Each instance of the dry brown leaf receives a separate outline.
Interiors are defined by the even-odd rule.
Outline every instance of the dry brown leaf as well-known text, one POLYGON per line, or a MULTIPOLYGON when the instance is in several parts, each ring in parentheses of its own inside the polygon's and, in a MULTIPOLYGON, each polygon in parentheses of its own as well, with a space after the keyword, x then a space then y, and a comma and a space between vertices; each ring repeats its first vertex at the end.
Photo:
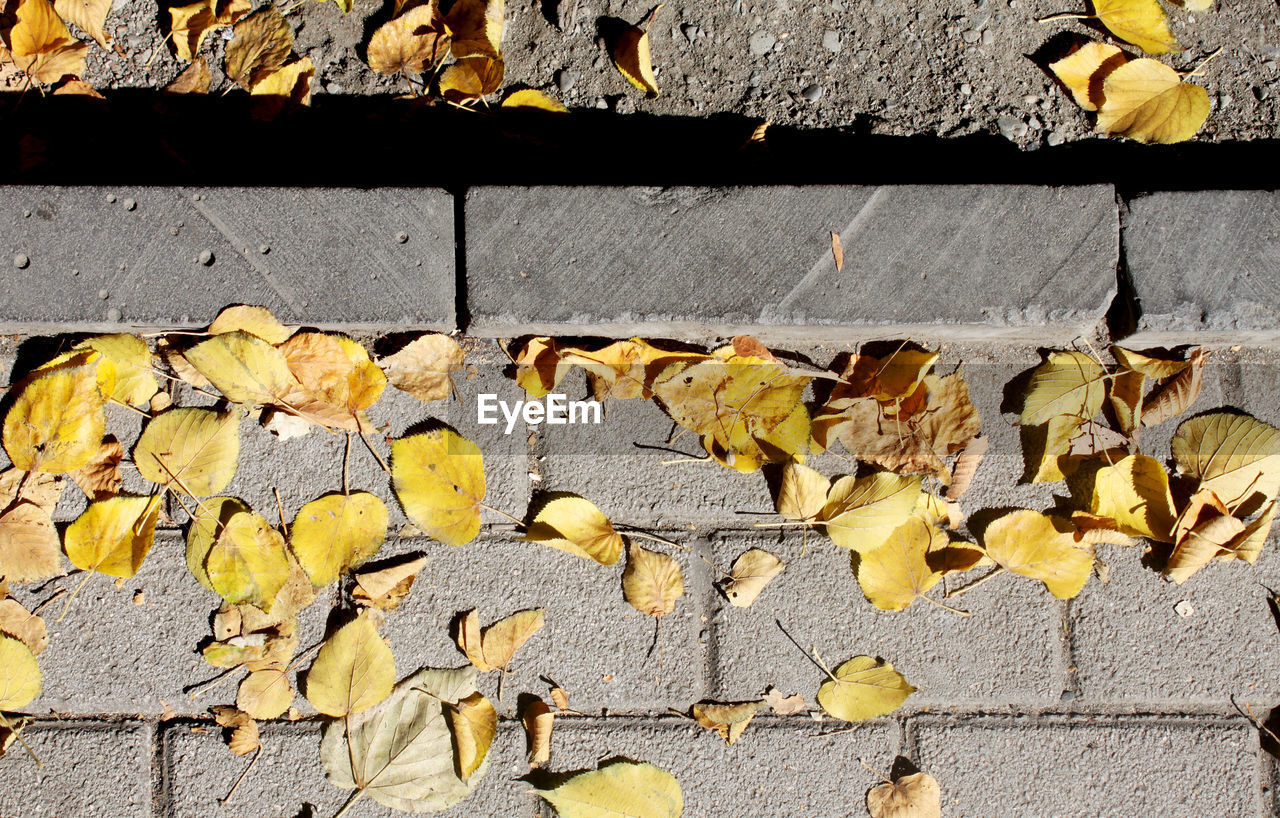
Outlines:
POLYGON ((26 472, 13 468, 0 472, 0 512, 4 512, 15 502, 16 493, 21 485, 21 501, 37 506, 51 517, 54 513, 65 484, 62 475, 39 472, 26 472))
POLYGON ((946 499, 954 501, 959 500, 968 489, 988 448, 989 439, 980 435, 971 439, 956 459, 952 468, 951 483, 946 493, 946 499))
POLYGON ((526 701, 521 713, 521 720, 526 732, 526 742, 529 766, 534 769, 544 766, 550 759, 551 738, 554 724, 554 714, 543 700, 537 697, 532 697, 526 701))
POLYGON ((11 583, 21 583, 50 578, 61 573, 61 552, 58 534, 48 513, 33 504, 22 502, 0 515, 0 576, 11 583))
POLYGON ((458 621, 455 640, 462 651, 479 670, 485 672, 505 669, 521 646, 545 624, 544 611, 540 609, 521 611, 480 630, 478 610, 472 609, 458 621))
POLYGON ((750 701, 734 703, 701 702, 693 706, 692 714, 696 722, 702 727, 716 730, 729 745, 734 744, 741 736, 750 722, 764 705, 763 701, 750 701))
POLYGON ((88 46, 73 37, 48 0, 19 0, 14 13, 14 21, 6 39, 11 57, 16 65, 36 81, 47 84, 55 83, 67 75, 78 76, 83 74, 88 46))
POLYGON ((453 338, 442 334, 427 334, 414 340, 395 353, 379 360, 379 364, 393 386, 423 401, 429 402, 447 398, 453 389, 451 374, 462 368, 464 361, 463 351, 453 338))
POLYGON ((233 25, 251 11, 252 7, 247 0, 201 0, 188 5, 169 8, 171 22, 170 29, 176 53, 180 59, 190 62, 194 61, 208 32, 215 28, 233 25))
POLYGON ((42 617, 32 614, 14 599, 2 599, 0 603, 0 631, 17 639, 28 647, 33 655, 37 656, 47 647, 49 640, 45 621, 42 617))
POLYGON ((837 271, 842 271, 844 264, 844 254, 840 235, 833 231, 830 232, 833 257, 837 271))
POLYGON ((478 692, 473 692, 454 703, 444 702, 444 713, 454 745, 455 753, 455 771, 462 782, 467 782, 484 762, 497 729, 497 713, 490 700, 478 692))
POLYGON ((240 756, 255 752, 260 748, 258 723, 248 714, 234 707, 222 705, 218 705, 210 708, 218 725, 229 731, 227 740, 230 751, 235 755, 240 756))
POLYGON ((103 48, 108 48, 110 41, 103 28, 105 20, 113 5, 112 0, 54 0, 54 9, 63 20, 74 24, 90 36, 103 48))
POLYGON ((559 710, 567 710, 569 703, 569 697, 568 693, 564 688, 557 686, 553 686, 550 690, 550 695, 554 703, 559 710))
POLYGON ((472 57, 486 57, 497 59, 501 58, 501 42, 503 34, 505 9, 505 0, 456 0, 450 8, 446 16, 446 23, 452 35, 451 51, 454 58, 460 60, 472 57))
POLYGON ((387 611, 395 609, 410 591, 417 575, 425 565, 428 559, 425 555, 416 556, 408 555, 409 559, 402 559, 393 564, 378 570, 361 572, 355 575, 356 587, 351 594, 355 603, 387 611))
POLYGON ((1180 372, 1158 386, 1143 404, 1142 415, 1142 425, 1148 427, 1157 425, 1188 410, 1197 398, 1201 388, 1203 371, 1209 352, 1205 347, 1199 347, 1192 351, 1187 360, 1187 366, 1180 372))
POLYGON ((385 23, 374 32, 367 50, 369 66, 376 72, 387 75, 403 72, 421 74, 429 66, 433 68, 441 62, 448 52, 451 37, 435 2, 426 2, 385 23))
POLYGON ((207 61, 202 57, 195 60, 172 81, 162 89, 164 93, 175 94, 208 94, 211 83, 211 76, 207 61))
POLYGON ((496 91, 502 83, 504 72, 504 62, 501 58, 481 57, 468 57, 449 65, 442 74, 439 81, 440 93, 448 100, 458 103, 462 103, 477 100, 496 91))
POLYGON ((226 45, 224 71, 228 78, 246 90, 250 90, 257 84, 283 67, 293 47, 293 31, 288 22, 274 5, 267 5, 236 23, 232 40, 226 45))
POLYGON ((806 704, 804 697, 798 693, 786 698, 776 687, 769 687, 762 700, 763 704, 771 708, 776 715, 793 715, 804 711, 806 704))
POLYGON ((756 357, 775 364, 777 360, 773 354, 764 344, 754 337, 745 335, 740 335, 732 338, 732 344, 735 354, 742 357, 756 357))
POLYGON ((768 583, 783 570, 785 564, 776 556, 762 549, 753 548, 739 556, 732 565, 729 580, 722 588, 726 597, 735 607, 750 607, 768 583))
POLYGON ((123 447, 114 436, 108 435, 103 440, 101 448, 86 465, 69 473, 74 482, 80 487, 91 501, 103 500, 118 494, 124 481, 119 467, 123 457, 123 447))
POLYGON ((640 612, 653 617, 660 618, 672 612, 677 601, 684 593, 683 577, 678 562, 669 556, 649 550, 632 542, 628 545, 626 566, 623 575, 623 587, 625 600, 640 612))
POLYGON ((872 818, 940 818, 940 789, 936 779, 926 773, 914 773, 874 787, 867 794, 867 805, 872 818))

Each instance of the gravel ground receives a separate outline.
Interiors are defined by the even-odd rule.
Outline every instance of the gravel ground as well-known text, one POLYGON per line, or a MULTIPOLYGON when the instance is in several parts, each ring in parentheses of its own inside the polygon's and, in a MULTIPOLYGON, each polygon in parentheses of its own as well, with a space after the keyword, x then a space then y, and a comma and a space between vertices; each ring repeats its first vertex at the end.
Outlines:
MULTIPOLYGON (((801 128, 831 128, 861 133, 954 137, 977 133, 998 133, 1026 149, 1094 138, 1090 121, 1036 63, 1076 38, 1104 36, 1077 20, 1036 23, 1038 16, 1080 10, 1072 0, 879 0, 806 3, 795 0, 716 0, 712 3, 662 6, 651 29, 653 62, 663 94, 652 100, 630 87, 610 63, 600 32, 613 17, 636 23, 648 14, 650 0, 518 0, 507 5, 505 38, 506 88, 532 87, 547 91, 573 108, 694 117, 728 112, 801 128)), ((1199 141, 1234 141, 1276 137, 1280 91, 1280 9, 1273 0, 1232 0, 1207 12, 1195 13, 1167 4, 1171 28, 1186 50, 1164 58, 1177 69, 1188 70, 1214 49, 1223 49, 1196 80, 1208 88, 1214 106, 1199 141)), ((389 95, 407 92, 405 81, 375 75, 363 62, 363 43, 389 13, 389 5, 359 0, 345 17, 333 3, 307 2, 289 14, 296 31, 296 54, 310 56, 317 68, 316 95, 389 95)), ((169 15, 150 3, 117 0, 107 24, 123 54, 92 47, 86 79, 100 89, 161 86, 183 67, 162 40, 160 21, 169 15)), ((205 41, 216 83, 226 84, 218 71, 227 29, 205 41)))

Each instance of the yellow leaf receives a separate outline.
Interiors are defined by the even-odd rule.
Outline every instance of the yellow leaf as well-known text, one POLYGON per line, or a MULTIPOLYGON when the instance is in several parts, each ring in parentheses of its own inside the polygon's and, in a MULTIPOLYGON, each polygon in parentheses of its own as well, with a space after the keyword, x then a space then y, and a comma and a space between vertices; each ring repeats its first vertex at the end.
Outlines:
POLYGON ((1254 521, 1246 524, 1243 531, 1225 546, 1227 554, 1252 565, 1261 554, 1268 538, 1280 503, 1272 501, 1262 510, 1254 521))
POLYGON ((68 474, 90 500, 103 500, 119 494, 123 481, 120 466, 123 456, 123 447, 114 436, 107 435, 103 440, 99 450, 89 462, 68 474))
POLYGON ((528 752, 528 760, 531 768, 537 769, 545 765, 550 758, 551 739, 555 717, 548 705, 539 697, 532 697, 521 707, 521 720, 526 733, 528 752))
POLYGON ((817 700, 822 709, 831 716, 850 722, 861 721, 886 715, 899 708, 916 689, 889 663, 867 656, 857 656, 842 664, 820 687, 817 700))
POLYGON ((871 395, 879 401, 888 402, 911 396, 937 361, 939 353, 914 349, 901 349, 880 361, 871 395))
POLYGON ((177 56, 184 61, 193 62, 208 32, 215 28, 232 25, 249 13, 252 7, 247 0, 201 0, 190 5, 169 8, 171 23, 170 28, 177 56))
POLYGON ((260 737, 258 724, 249 714, 237 708, 223 705, 214 705, 210 710, 219 726, 230 731, 227 748, 236 756, 241 756, 256 752, 260 747, 260 737))
POLYGON ((288 22, 274 5, 266 5, 234 24, 232 39, 225 48, 224 72, 228 78, 246 90, 251 90, 254 85, 283 67, 293 47, 293 31, 288 22))
POLYGON ((99 353, 116 367, 114 386, 107 396, 121 403, 137 406, 147 404, 159 389, 151 363, 151 353, 146 343, 136 336, 125 334, 110 334, 90 338, 76 345, 76 349, 91 349, 99 353))
POLYGON ((1171 445, 1172 453, 1182 472, 1200 481, 1199 488, 1213 490, 1226 506, 1235 509, 1254 495, 1260 495, 1268 501, 1275 499, 1280 488, 1280 430, 1249 416, 1230 413, 1210 413, 1193 418, 1180 425, 1171 445))
POLYGON ((1144 58, 1127 62, 1108 75, 1103 84, 1104 104, 1099 108, 1097 123, 1099 129, 1109 135, 1126 137, 1145 143, 1168 144, 1188 140, 1198 132, 1207 118, 1210 108, 1208 93, 1203 87, 1183 82, 1181 76, 1170 67, 1153 59, 1144 58))
POLYGON ((415 557, 411 554, 379 570, 362 572, 355 575, 357 586, 352 592, 352 598, 358 604, 385 610, 391 610, 397 607, 402 599, 408 594, 418 574, 426 564, 428 557, 422 556, 415 557))
POLYGON ((559 818, 677 818, 683 814, 683 798, 679 782, 668 772, 649 764, 619 758, 605 762, 597 770, 579 772, 558 780, 558 785, 536 789, 538 795, 554 807, 559 818))
POLYGON ((246 305, 235 305, 223 309, 209 326, 207 331, 211 335, 220 335, 238 331, 242 331, 273 345, 282 344, 296 332, 297 328, 282 325, 266 307, 246 305))
POLYGON ((58 534, 50 517, 49 512, 31 503, 20 502, 7 511, 0 512, 0 575, 9 583, 23 583, 50 578, 61 573, 61 552, 58 534))
POLYGON ((1049 64, 1049 68, 1068 89, 1079 106, 1086 111, 1096 111, 1102 100, 1102 79, 1127 59, 1123 51, 1115 45, 1091 41, 1064 58, 1049 64))
POLYGON ((467 57, 448 66, 442 74, 439 81, 440 92, 447 99, 459 103, 480 98, 496 91, 501 84, 504 73, 504 60, 487 57, 467 57))
POLYGON ((186 562, 191 573, 204 587, 216 592, 206 570, 205 565, 208 555, 227 522, 237 513, 247 513, 251 510, 238 499, 230 497, 212 497, 202 501, 194 510, 186 538, 186 562))
POLYGON ((1030 482, 1050 482, 1064 479, 1063 466, 1065 462, 1063 458, 1070 450, 1072 441, 1087 421, 1072 415, 1058 415, 1050 419, 1047 423, 1032 427, 1023 427, 1022 431, 1029 469, 1033 469, 1030 482))
POLYGON ((16 638, 0 634, 0 711, 17 711, 27 706, 39 696, 42 688, 42 677, 36 660, 30 649, 16 638))
POLYGON ((373 363, 364 347, 350 338, 320 333, 300 333, 293 336, 278 348, 298 385, 280 396, 279 402, 293 412, 313 423, 355 431, 371 432, 372 427, 360 413, 377 401, 385 389, 387 380, 381 369, 373 363))
POLYGON ((268 668, 252 672, 242 680, 237 692, 236 707, 255 719, 274 719, 286 712, 292 703, 294 696, 294 692, 286 673, 279 669, 268 668))
POLYGON ((108 47, 109 39, 106 35, 103 28, 106 18, 112 7, 112 0, 54 0, 54 9, 63 20, 74 24, 91 37, 104 48, 108 47))
POLYGON ((884 543, 912 514, 917 505, 922 483, 918 476, 903 476, 885 472, 877 472, 861 478, 847 476, 839 479, 832 487, 822 513, 828 536, 838 545, 864 553, 874 550, 884 543))
POLYGON ((335 717, 342 717, 371 708, 389 695, 395 682, 395 664, 391 649, 378 633, 370 614, 365 612, 341 627, 324 643, 306 676, 305 697, 318 712, 335 717))
POLYGON ((372 36, 367 51, 368 64, 375 72, 387 75, 403 72, 419 74, 441 62, 448 52, 450 36, 434 0, 418 6, 380 26, 372 36))
POLYGON ((934 530, 922 520, 913 518, 894 531, 886 542, 877 549, 854 556, 854 572, 866 598, 879 609, 895 611, 904 610, 918 597, 923 595, 941 580, 942 574, 930 565, 928 558, 934 539, 934 530))
POLYGON ((952 468, 951 481, 945 496, 947 500, 955 501, 960 499, 969 488, 986 453, 989 445, 989 440, 985 435, 972 438, 956 459, 952 468))
POLYGON ((986 555, 982 548, 967 541, 952 541, 944 534, 932 539, 926 559, 930 568, 944 575, 967 571, 977 567, 994 566, 994 561, 986 555))
POLYGON ((1127 535, 1146 537, 1164 542, 1172 542, 1173 530, 1176 514, 1166 471, 1158 460, 1141 455, 1130 455, 1114 465, 1100 469, 1095 478, 1091 513, 1113 519, 1119 531, 1127 535))
POLYGON ((678 599, 684 594, 684 583, 679 563, 670 556, 646 549, 634 543, 629 543, 626 564, 623 575, 623 587, 625 600, 643 614, 660 618, 672 612, 678 599))
POLYGON ((1142 413, 1143 394, 1145 387, 1145 374, 1125 369, 1116 373, 1110 384, 1108 395, 1109 401, 1117 420, 1119 432, 1131 436, 1135 428, 1143 422, 1142 413))
POLYGON ((727 360, 705 360, 686 367, 673 367, 654 382, 653 391, 675 422, 701 435, 712 434, 725 435, 731 428, 741 424, 746 431, 757 436, 770 432, 792 416, 810 380, 807 376, 791 374, 781 366, 758 359, 733 357, 727 360))
POLYGON ((491 701, 476 691, 454 703, 445 703, 444 712, 454 744, 455 754, 454 758, 455 770, 462 781, 467 782, 484 761, 496 733, 497 713, 491 701))
POLYGON ((603 565, 614 565, 621 555, 622 539, 605 515, 590 501, 576 495, 565 493, 555 493, 552 498, 540 507, 532 522, 527 525, 525 541, 539 542, 581 557, 594 560, 603 565))
POLYGON ((205 570, 212 586, 219 595, 232 604, 248 603, 269 612, 277 595, 289 578, 290 566, 283 538, 262 516, 251 512, 233 513, 223 526, 205 560, 205 570))
POLYGON ((545 337, 539 337, 529 340, 525 345, 513 358, 516 365, 516 383, 524 389, 530 398, 543 397, 554 389, 571 369, 570 364, 562 360, 562 353, 557 343, 552 339, 545 337))
POLYGON ((514 92, 506 97, 503 101, 501 107, 505 108, 542 110, 554 113, 568 113, 568 109, 563 104, 540 91, 533 89, 522 89, 514 92))
POLYGON ((1170 379, 1188 367, 1189 361, 1181 359, 1170 359, 1113 346, 1112 351, 1116 359, 1125 369, 1142 374, 1153 379, 1159 380, 1170 379))
POLYGON ((391 385, 412 395, 417 399, 428 402, 447 398, 452 390, 451 373, 462 368, 464 361, 463 351, 452 337, 441 334, 428 334, 415 339, 394 354, 381 359, 379 364, 391 385))
POLYGON ((243 330, 215 336, 192 347, 185 352, 186 359, 232 402, 254 405, 265 405, 279 402, 287 395, 299 387, 281 350, 243 330))
POLYGON ((202 57, 195 60, 167 85, 162 89, 165 94, 208 94, 211 83, 211 77, 207 61, 202 57))
POLYGON ((1179 533, 1174 549, 1167 562, 1165 572, 1175 583, 1180 585, 1201 568, 1228 548, 1231 543, 1246 532, 1245 524, 1236 517, 1221 513, 1221 509, 1206 508, 1207 514, 1190 517, 1191 526, 1179 533))
POLYGON ((250 92, 252 96, 278 97, 282 109, 284 104, 301 105, 310 105, 311 101, 312 83, 315 76, 315 67, 310 57, 304 57, 262 77, 254 83, 250 92))
POLYGON ((544 611, 539 608, 519 612, 480 630, 478 610, 472 609, 459 620, 455 640, 459 647, 476 668, 483 672, 506 669, 517 650, 545 624, 544 611))
POLYGON ((659 93, 657 82, 652 66, 648 29, 662 4, 658 4, 650 13, 643 23, 643 29, 639 26, 629 26, 619 34, 612 48, 611 56, 616 67, 630 83, 650 96, 655 98, 659 93))
POLYGON ((940 788, 935 778, 925 773, 915 773, 872 788, 867 795, 867 806, 872 818, 940 818, 940 788))
POLYGON ((291 526, 289 542, 293 553, 315 587, 322 587, 336 580, 338 576, 361 564, 377 553, 385 539, 389 513, 382 500, 370 493, 357 492, 348 495, 334 494, 309 502, 300 509, 291 526))
POLYGON ((3 446, 13 466, 21 470, 54 473, 70 472, 86 464, 98 452, 105 430, 104 396, 99 387, 97 370, 102 357, 96 353, 80 353, 64 364, 36 373, 20 388, 5 418, 3 429, 3 446))
POLYGON ((830 480, 812 468, 790 461, 783 468, 776 503, 776 510, 784 519, 796 521, 808 521, 817 519, 825 506, 828 493, 831 487, 830 480))
POLYGON ((745 552, 736 559, 731 569, 729 580, 723 588, 726 597, 735 607, 750 607, 768 583, 784 569, 785 565, 778 557, 764 550, 754 548, 745 552))
POLYGON ((1021 417, 1022 425, 1038 425, 1046 423, 1058 416, 1069 416, 1085 421, 1094 418, 1101 409, 1105 394, 1105 382, 1106 372, 1100 364, 1086 354, 1074 351, 1056 351, 1049 354, 1048 360, 1034 371, 1029 384, 1021 417))
POLYGON ((148 497, 119 496, 92 503, 65 531, 65 547, 68 558, 76 567, 122 578, 135 576, 152 545, 162 497, 158 496, 148 497))
POLYGON ((474 57, 500 58, 504 23, 505 0, 457 0, 450 8, 446 17, 447 27, 452 33, 451 51, 454 58, 458 60, 474 57))
POLYGON ((213 495, 225 488, 236 472, 240 445, 238 416, 232 412, 222 413, 207 409, 180 408, 165 411, 148 422, 135 447, 133 456, 140 475, 149 481, 195 497, 213 495))
POLYGON ((1070 599, 1078 595, 1088 579, 1093 562, 1093 554, 1089 551, 1076 546, 1072 534, 1059 531, 1050 518, 1038 512, 1024 509, 1012 512, 992 522, 983 533, 983 545, 988 555, 1005 570, 1042 581, 1054 596, 1061 599, 1070 599))
POLYGON ((1201 389, 1203 370, 1209 354, 1207 349, 1200 347, 1191 352, 1183 369, 1160 385, 1144 403, 1142 411, 1142 424, 1148 427, 1157 425, 1188 410, 1195 401, 1201 389))
POLYGON ((730 703, 701 702, 693 706, 692 711, 693 717, 700 726, 717 731, 729 746, 734 744, 741 736, 750 722, 764 705, 763 701, 752 701, 748 702, 730 703))
MULTIPOLYGON (((1169 30, 1164 12, 1157 0, 1092 0, 1096 17, 1116 36, 1139 47, 1148 53, 1161 54, 1178 50, 1178 43, 1169 30)), ((1111 94, 1105 94, 1109 100, 1111 94)))
POLYGON ((468 543, 477 536, 480 526, 480 509, 486 490, 482 454, 474 443, 446 428, 396 440, 391 443, 393 487, 407 516, 428 535, 447 545, 458 546, 468 543))
POLYGON ((79 75, 83 73, 87 46, 73 37, 48 0, 20 0, 16 8, 15 19, 7 38, 10 53, 16 65, 37 81, 48 84, 58 81, 65 75, 79 75))

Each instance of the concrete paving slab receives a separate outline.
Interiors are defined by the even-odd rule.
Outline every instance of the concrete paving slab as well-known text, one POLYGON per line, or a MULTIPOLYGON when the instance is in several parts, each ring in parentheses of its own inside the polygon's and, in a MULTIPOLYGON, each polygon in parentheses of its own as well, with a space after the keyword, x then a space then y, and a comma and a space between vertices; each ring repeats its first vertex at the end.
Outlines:
POLYGON ((890 338, 922 333, 953 339, 974 338, 1053 342, 1089 332, 1098 325, 1114 295, 1119 222, 1112 188, 1102 187, 956 186, 705 188, 479 187, 469 192, 465 203, 470 331, 481 336, 526 333, 625 335, 640 332, 670 336, 754 333, 764 338, 890 338), (836 270, 830 236, 841 234, 844 270, 836 270))
POLYGON ((954 706, 1035 709, 1056 706, 1066 683, 1066 658, 1061 638, 1062 608, 1039 583, 1013 576, 997 578, 952 603, 973 615, 964 617, 918 600, 903 612, 883 612, 866 601, 851 571, 849 552, 810 532, 806 549, 800 534, 777 535, 725 532, 714 543, 714 562, 726 572, 738 555, 753 547, 764 548, 789 563, 750 608, 736 608, 721 599, 709 625, 713 673, 712 697, 733 701, 760 696, 772 684, 787 694, 801 692, 811 704, 825 676, 777 626, 777 619, 802 647, 815 646, 831 668, 858 654, 878 656, 892 663, 918 691, 907 700, 907 709, 954 706))
POLYGON ((923 717, 910 721, 907 732, 914 745, 913 761, 939 781, 944 816, 994 816, 1051 815, 1057 818, 1144 815, 1196 818, 1203 816, 1266 816, 1259 799, 1256 739, 1245 720, 1177 717, 1057 718, 1032 721, 1026 718, 976 717, 953 719, 923 717))
POLYGON ((152 774, 154 751, 153 728, 146 724, 72 721, 40 722, 25 730, 21 736, 41 760, 43 768, 38 767, 17 742, 0 760, 0 774, 6 785, 0 789, 0 815, 57 818, 144 818, 162 814, 153 807, 152 774))
POLYGON ((859 763, 859 758, 888 770, 898 749, 897 725, 880 721, 866 722, 846 731, 828 721, 822 726, 805 717, 776 718, 758 716, 734 745, 729 746, 714 732, 684 721, 665 719, 659 721, 559 719, 553 734, 550 768, 555 772, 595 768, 600 761, 617 756, 648 762, 666 770, 680 780, 686 816, 738 815, 743 816, 844 816, 865 814, 865 793, 876 781, 875 776, 859 763))
POLYGON ((323 326, 453 329, 455 320, 453 197, 439 189, 256 188, 0 187, 0 224, 6 263, 4 304, 0 308, 0 331, 120 331, 141 327, 205 326, 228 303, 265 304, 283 321, 323 326), (25 266, 9 261, 25 256, 25 266))
MULTIPOLYGON (((272 723, 261 725, 262 755, 229 802, 219 805, 249 761, 232 755, 221 737, 221 729, 211 723, 177 722, 163 730, 163 801, 168 818, 204 818, 213 814, 225 818, 293 818, 334 814, 352 793, 327 783, 319 757, 320 722, 272 723)), ((512 779, 526 772, 523 732, 518 723, 502 722, 492 745, 489 770, 468 798, 438 815, 456 818, 467 816, 510 816, 514 818, 533 818, 536 812, 526 786, 512 779)), ((364 797, 346 814, 363 818, 405 815, 364 797)))
POLYGON ((1126 264, 1140 311, 1135 335, 1127 340, 1131 344, 1227 343, 1273 344, 1280 339, 1280 232, 1280 193, 1273 191, 1165 191, 1128 199, 1122 234, 1126 264))

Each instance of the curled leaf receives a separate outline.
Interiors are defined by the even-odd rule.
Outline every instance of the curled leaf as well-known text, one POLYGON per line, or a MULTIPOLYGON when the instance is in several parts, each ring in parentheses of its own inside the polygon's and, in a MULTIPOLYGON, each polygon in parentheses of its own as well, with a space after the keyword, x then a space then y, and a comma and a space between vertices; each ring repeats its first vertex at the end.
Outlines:
POLYGON ((657 82, 652 65, 648 29, 661 6, 659 3, 640 25, 629 26, 619 34, 612 48, 611 55, 615 66, 630 83, 650 96, 655 98, 659 93, 657 82))
POLYGON ((590 501, 576 495, 558 494, 540 507, 532 522, 528 524, 524 540, 538 542, 607 565, 615 564, 621 555, 623 539, 614 529, 607 517, 590 501))

